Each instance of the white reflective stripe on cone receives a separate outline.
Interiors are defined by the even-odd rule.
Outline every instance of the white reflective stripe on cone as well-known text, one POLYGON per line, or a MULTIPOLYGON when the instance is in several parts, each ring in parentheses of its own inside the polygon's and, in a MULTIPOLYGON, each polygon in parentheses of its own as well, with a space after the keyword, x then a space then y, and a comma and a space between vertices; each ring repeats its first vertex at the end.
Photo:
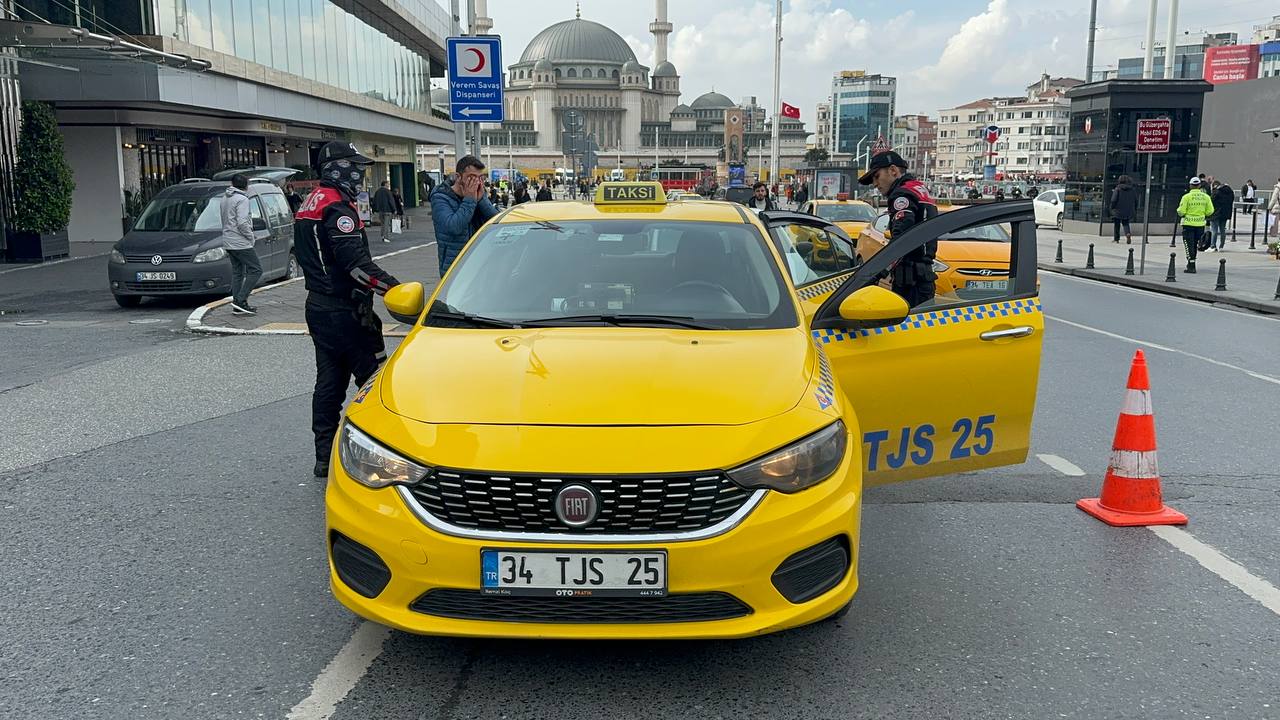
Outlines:
POLYGON ((1115 476, 1133 479, 1159 479, 1156 451, 1142 451, 1112 450, 1110 462, 1110 470, 1115 476))
POLYGON ((1123 414, 1135 416, 1152 415, 1153 413, 1150 394, 1150 390, 1141 390, 1129 389, 1126 393, 1125 400, 1121 412, 1123 414))

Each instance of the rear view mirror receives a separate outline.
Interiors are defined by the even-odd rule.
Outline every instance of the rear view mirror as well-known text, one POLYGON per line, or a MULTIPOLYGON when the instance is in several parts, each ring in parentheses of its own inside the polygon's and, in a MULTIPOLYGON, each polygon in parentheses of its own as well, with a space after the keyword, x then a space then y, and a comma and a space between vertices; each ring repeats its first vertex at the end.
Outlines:
POLYGON ((425 296, 423 285, 419 282, 410 282, 397 285, 387 291, 384 297, 384 303, 390 315, 398 321, 411 325, 416 323, 424 308, 425 296))
POLYGON ((862 327, 872 327, 896 324, 905 319, 910 310, 906 300, 899 295, 878 285, 870 285, 854 292, 842 301, 839 308, 839 313, 842 318, 857 323, 862 327))

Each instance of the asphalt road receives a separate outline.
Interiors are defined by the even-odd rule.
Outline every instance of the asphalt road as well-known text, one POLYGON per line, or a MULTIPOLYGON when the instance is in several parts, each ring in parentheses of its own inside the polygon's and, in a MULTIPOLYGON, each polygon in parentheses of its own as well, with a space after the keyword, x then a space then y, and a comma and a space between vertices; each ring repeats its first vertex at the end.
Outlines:
MULTIPOLYGON (((112 308, 78 308, 69 292, 47 326, 19 327, 0 317, 0 413, 7 427, 0 457, 0 521, 7 549, 0 558, 0 718, 284 718, 425 718, 858 718, 1280 718, 1280 611, 1236 588, 1150 530, 1105 527, 1071 505, 1099 488, 1132 351, 1148 348, 1167 501, 1191 515, 1190 536, 1230 557, 1265 584, 1280 585, 1280 477, 1274 440, 1280 424, 1280 327, 1276 320, 1049 275, 1042 280, 1047 329, 1032 458, 1022 466, 881 488, 868 494, 862 539, 861 590, 845 620, 744 642, 608 643, 473 641, 406 636, 360 622, 329 597, 322 535, 323 485, 310 478, 309 394, 312 365, 309 339, 297 337, 194 337, 174 330, 181 324, 132 325, 112 308)), ((155 308, 182 318, 190 308, 155 308)), ((0 299, 13 289, 0 274, 0 299)))

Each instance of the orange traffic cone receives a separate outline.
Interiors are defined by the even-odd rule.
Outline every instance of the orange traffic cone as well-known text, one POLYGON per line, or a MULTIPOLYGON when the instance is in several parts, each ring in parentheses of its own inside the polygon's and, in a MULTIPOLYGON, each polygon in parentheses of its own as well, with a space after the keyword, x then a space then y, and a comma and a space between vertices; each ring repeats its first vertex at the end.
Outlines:
POLYGON ((1127 394, 1117 425, 1109 467, 1104 480, 1100 498, 1085 498, 1076 503, 1078 508, 1112 526, 1183 525, 1189 521, 1185 515, 1163 504, 1158 470, 1156 437, 1147 367, 1143 351, 1138 349, 1133 360, 1127 386, 1127 394))

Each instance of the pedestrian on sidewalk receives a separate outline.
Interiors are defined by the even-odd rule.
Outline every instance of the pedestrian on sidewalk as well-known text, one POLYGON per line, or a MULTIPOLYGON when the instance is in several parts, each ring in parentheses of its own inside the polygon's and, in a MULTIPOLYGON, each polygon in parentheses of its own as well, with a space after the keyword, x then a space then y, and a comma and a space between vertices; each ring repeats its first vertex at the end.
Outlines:
POLYGON ((1276 236, 1280 235, 1280 179, 1278 179, 1272 190, 1268 210, 1271 216, 1271 222, 1269 227, 1268 234, 1272 236, 1276 236))
POLYGON ((381 240, 385 243, 391 242, 391 217, 396 214, 396 207, 394 199, 390 191, 388 182, 383 180, 374 195, 371 202, 371 210, 378 215, 381 228, 381 240))
POLYGON ((1176 214, 1181 218, 1187 259, 1187 265, 1184 272, 1190 274, 1196 273, 1196 256, 1199 245, 1204 235, 1207 218, 1213 215, 1214 207, 1211 200, 1201 187, 1201 180, 1197 177, 1191 177, 1189 191, 1182 196, 1176 214))
POLYGON ((1131 230, 1131 222, 1136 211, 1137 195, 1129 175, 1121 175, 1118 179, 1118 184, 1113 190, 1110 200, 1113 229, 1113 242, 1118 244, 1122 225, 1127 245, 1132 243, 1131 230))
POLYGON ((353 144, 333 141, 320 148, 315 165, 322 181, 300 208, 294 223, 294 247, 308 293, 305 308, 306 322, 316 355, 316 376, 312 404, 312 422, 316 461, 312 473, 317 477, 327 477, 332 449, 349 383, 363 387, 386 356, 380 320, 373 310, 373 294, 381 295, 400 282, 373 261, 355 200, 372 159, 360 154, 353 144))
POLYGON ((392 194, 395 206, 395 215, 400 221, 401 231, 407 229, 408 223, 405 213, 405 209, 402 192, 398 188, 392 190, 392 194))
POLYGON ((775 210, 776 207, 773 201, 769 196, 768 187, 762 182, 756 182, 753 186, 753 197, 746 203, 748 207, 763 210, 775 210))
POLYGON ((1213 190, 1211 198, 1215 211, 1211 222, 1214 241, 1210 246, 1208 252, 1221 251, 1225 246, 1227 231, 1227 225, 1232 215, 1235 197, 1233 189, 1228 184, 1215 179, 1213 183, 1213 190))
POLYGON ((1242 202, 1245 206, 1245 212, 1251 215, 1256 212, 1255 205, 1257 201, 1257 190, 1253 180, 1249 179, 1241 188, 1241 198, 1242 202))
POLYGON ((553 199, 552 191, 549 185, 543 184, 537 191, 535 200, 539 202, 545 201, 549 201, 553 199))
POLYGON ((527 187, 525 183, 519 183, 516 187, 513 202, 513 206, 532 201, 531 200, 527 187))
POLYGON ((477 157, 467 155, 457 161, 457 181, 451 185, 441 185, 431 197, 433 220, 436 234, 440 276, 443 278, 451 264, 462 251, 469 239, 484 223, 497 214, 496 208, 485 196, 483 181, 485 166, 477 157))
POLYGON ((255 237, 251 219, 250 200, 247 194, 248 178, 245 174, 235 174, 223 196, 220 208, 221 226, 221 238, 232 266, 232 313, 236 315, 255 315, 257 310, 248 303, 249 294, 255 287, 262 274, 262 266, 255 249, 255 237))

